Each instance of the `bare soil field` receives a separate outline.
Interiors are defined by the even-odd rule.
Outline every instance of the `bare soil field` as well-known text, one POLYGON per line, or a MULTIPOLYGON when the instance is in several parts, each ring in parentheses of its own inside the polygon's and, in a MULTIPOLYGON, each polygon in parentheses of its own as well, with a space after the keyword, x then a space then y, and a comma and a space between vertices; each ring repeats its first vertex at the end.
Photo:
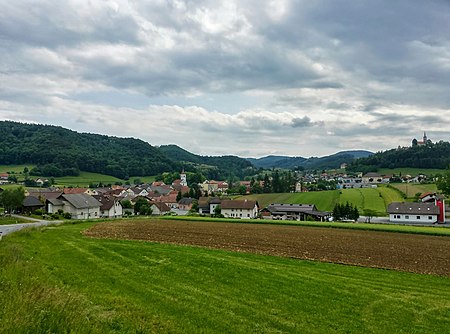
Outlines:
POLYGON ((344 229, 311 227, 250 224, 172 221, 168 220, 150 220, 146 221, 128 221, 99 223, 84 232, 85 236, 100 238, 136 240, 184 245, 190 245, 244 252, 337 263, 361 266, 392 269, 417 273, 450 276, 450 238, 446 237, 384 232, 363 231, 344 229))

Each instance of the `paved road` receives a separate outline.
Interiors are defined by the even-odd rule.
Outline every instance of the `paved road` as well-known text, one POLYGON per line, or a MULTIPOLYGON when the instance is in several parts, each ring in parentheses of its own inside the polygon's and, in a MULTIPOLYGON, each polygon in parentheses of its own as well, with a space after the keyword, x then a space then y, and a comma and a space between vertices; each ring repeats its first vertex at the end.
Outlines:
POLYGON ((8 225, 0 225, 0 237, 19 230, 29 227, 37 227, 50 225, 62 223, 62 221, 57 220, 51 221, 41 220, 28 217, 24 216, 14 215, 11 216, 13 217, 28 220, 31 222, 29 223, 14 224, 8 225))

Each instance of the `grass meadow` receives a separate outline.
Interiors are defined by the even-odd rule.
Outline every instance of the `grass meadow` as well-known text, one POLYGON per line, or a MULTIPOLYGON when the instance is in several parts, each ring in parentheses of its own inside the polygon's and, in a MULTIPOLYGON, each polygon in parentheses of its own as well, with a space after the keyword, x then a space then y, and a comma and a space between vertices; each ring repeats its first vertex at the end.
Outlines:
POLYGON ((436 184, 421 184, 401 183, 393 183, 395 184, 391 184, 391 186, 396 188, 406 195, 409 198, 413 198, 417 193, 436 192, 437 192, 437 189, 436 184))
POLYGON ((257 200, 262 208, 272 203, 288 203, 297 204, 301 203, 310 204, 315 204, 318 209, 324 211, 332 211, 336 203, 340 203, 344 204, 348 201, 357 207, 361 215, 367 209, 373 210, 376 214, 381 216, 386 215, 386 209, 388 204, 394 201, 401 202, 403 199, 400 193, 393 189, 382 186, 375 188, 347 189, 302 193, 263 194, 247 195, 243 198, 257 200))
POLYGON ((381 175, 401 175, 406 176, 404 175, 409 175, 414 177, 420 174, 423 174, 429 176, 431 175, 442 174, 445 172, 445 169, 431 169, 409 168, 401 168, 389 169, 383 168, 376 171, 381 175))
POLYGON ((80 232, 94 223, 80 223, 20 232, 6 237, 0 243, 0 316, 2 333, 201 333, 326 333, 360 332, 375 333, 412 332, 445 333, 450 327, 450 279, 442 277, 274 257, 201 248, 144 242, 85 238, 80 232))

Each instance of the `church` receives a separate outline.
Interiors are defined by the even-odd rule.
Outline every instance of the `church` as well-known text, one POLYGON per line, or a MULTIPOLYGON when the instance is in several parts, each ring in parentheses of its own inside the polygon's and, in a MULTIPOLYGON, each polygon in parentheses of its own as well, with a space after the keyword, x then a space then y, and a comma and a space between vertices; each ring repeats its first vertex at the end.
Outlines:
POLYGON ((418 140, 414 138, 412 141, 412 146, 421 146, 425 145, 430 142, 431 142, 427 137, 426 133, 425 131, 422 139, 423 139, 422 141, 418 141, 418 140))

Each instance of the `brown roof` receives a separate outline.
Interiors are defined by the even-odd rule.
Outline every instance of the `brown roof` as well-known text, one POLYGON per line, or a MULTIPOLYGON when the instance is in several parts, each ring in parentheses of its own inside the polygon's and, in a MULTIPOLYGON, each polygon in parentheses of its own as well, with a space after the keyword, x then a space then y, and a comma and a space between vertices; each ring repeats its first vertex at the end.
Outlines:
POLYGON ((82 194, 82 193, 86 192, 87 188, 64 188, 63 193, 66 194, 82 194))
POLYGON ((257 202, 252 200, 223 200, 221 203, 221 208, 224 209, 253 209, 257 204, 257 202))
POLYGON ((440 212, 438 206, 434 205, 434 203, 406 203, 394 202, 388 205, 387 212, 393 214, 398 213, 398 214, 427 215, 425 214, 438 215, 440 212))
POLYGON ((155 205, 159 210, 161 212, 169 212, 170 210, 170 209, 165 203, 159 202, 152 202, 151 206, 152 205, 155 205))

